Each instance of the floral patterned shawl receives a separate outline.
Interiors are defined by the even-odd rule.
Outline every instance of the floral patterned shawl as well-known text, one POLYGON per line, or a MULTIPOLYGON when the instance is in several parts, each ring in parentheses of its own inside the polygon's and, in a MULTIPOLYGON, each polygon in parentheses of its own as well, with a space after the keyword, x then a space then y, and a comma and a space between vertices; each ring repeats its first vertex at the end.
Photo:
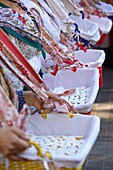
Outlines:
POLYGON ((0 62, 0 127, 2 127, 6 126, 6 124, 10 126, 12 125, 12 122, 16 122, 16 121, 18 117, 18 113, 16 109, 18 107, 17 96, 12 86, 10 81, 6 75, 6 73, 3 68, 3 66, 0 62))
POLYGON ((13 87, 11 84, 11 82, 7 75, 6 74, 6 73, 1 63, 0 64, 0 84, 4 90, 7 95, 15 106, 17 106, 17 97, 13 87))
POLYGON ((36 48, 41 51, 42 51, 43 56, 45 57, 44 51, 41 42, 41 35, 40 26, 41 20, 39 14, 38 17, 38 25, 35 25, 34 23, 31 19, 27 14, 27 12, 24 16, 19 14, 19 13, 14 10, 13 10, 1 3, 0 4, 0 27, 7 33, 12 35, 20 40, 25 43, 31 46, 36 48))

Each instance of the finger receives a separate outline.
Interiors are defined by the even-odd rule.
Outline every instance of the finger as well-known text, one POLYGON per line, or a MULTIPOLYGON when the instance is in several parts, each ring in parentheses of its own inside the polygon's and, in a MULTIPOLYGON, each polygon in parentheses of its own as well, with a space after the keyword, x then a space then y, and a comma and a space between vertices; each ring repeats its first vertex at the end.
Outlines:
POLYGON ((23 159, 16 155, 10 155, 6 158, 10 158, 8 159, 16 161, 21 161, 23 159))
POLYGON ((26 133, 22 130, 16 127, 12 127, 12 133, 13 131, 16 135, 24 140, 28 141, 29 139, 28 135, 26 135, 26 133))
POLYGON ((24 161, 24 159, 19 157, 18 155, 10 155, 7 157, 11 160, 18 161, 24 161))
POLYGON ((24 150, 28 148, 29 148, 29 146, 28 142, 27 142, 24 140, 17 137, 18 138, 14 141, 16 141, 15 145, 15 149, 16 147, 17 149, 16 148, 17 152, 23 151, 24 150))
POLYGON ((74 106, 70 106, 69 109, 73 114, 76 114, 77 112, 76 108, 74 106))
POLYGON ((46 93, 48 96, 49 97, 57 101, 60 101, 62 99, 58 97, 58 95, 48 91, 46 93))
POLYGON ((77 111, 74 107, 73 109, 73 113, 76 114, 77 112, 77 111))

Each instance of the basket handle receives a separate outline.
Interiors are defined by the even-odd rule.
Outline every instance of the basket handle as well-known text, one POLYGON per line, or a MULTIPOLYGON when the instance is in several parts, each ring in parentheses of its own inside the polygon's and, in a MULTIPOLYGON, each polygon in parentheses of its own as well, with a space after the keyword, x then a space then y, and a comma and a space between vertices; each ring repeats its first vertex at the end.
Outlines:
MULTIPOLYGON (((44 156, 42 152, 42 149, 39 144, 33 141, 29 140, 28 142, 30 146, 31 145, 35 146, 35 148, 36 148, 38 152, 38 156, 42 157, 43 159, 44 156)), ((52 159, 52 154, 51 156, 50 152, 45 152, 45 156, 50 159, 52 159)))
POLYGON ((27 142, 31 145, 35 146, 35 148, 36 148, 38 153, 36 154, 41 157, 43 162, 44 168, 46 170, 51 170, 49 167, 48 161, 49 160, 47 159, 52 160, 52 156, 49 152, 45 152, 43 155, 42 150, 39 144, 33 141, 30 140, 27 142))

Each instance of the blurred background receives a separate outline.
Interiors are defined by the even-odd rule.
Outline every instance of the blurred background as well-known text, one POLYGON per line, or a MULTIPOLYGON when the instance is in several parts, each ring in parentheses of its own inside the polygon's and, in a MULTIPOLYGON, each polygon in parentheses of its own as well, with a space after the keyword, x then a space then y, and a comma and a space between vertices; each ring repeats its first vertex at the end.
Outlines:
MULTIPOLYGON (((84 170, 113 170, 113 26, 112 29, 108 35, 106 37, 103 44, 101 46, 97 45, 96 48, 104 50, 106 54, 106 58, 104 63, 103 66, 103 77, 104 83, 103 87, 100 88, 96 101, 93 107, 92 114, 98 115, 101 119, 101 128, 99 136, 89 156, 88 157, 84 166, 84 170)), ((113 5, 113 0, 111 0, 111 1, 113 5)), ((113 22, 113 17, 112 20, 113 22)))

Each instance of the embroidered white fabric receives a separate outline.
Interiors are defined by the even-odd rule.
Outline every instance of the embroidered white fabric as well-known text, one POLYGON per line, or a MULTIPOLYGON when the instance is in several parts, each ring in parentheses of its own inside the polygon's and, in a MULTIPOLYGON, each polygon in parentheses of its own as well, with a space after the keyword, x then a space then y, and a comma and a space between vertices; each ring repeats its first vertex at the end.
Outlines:
MULTIPOLYGON (((79 87, 75 89, 75 93, 70 95, 65 96, 61 96, 61 98, 66 100, 69 104, 75 107, 75 108, 80 105, 84 105, 88 103, 89 96, 90 92, 90 87, 80 87, 79 89, 79 87)), ((52 92, 58 94, 62 93, 66 90, 61 86, 59 87, 54 89, 52 92)))
MULTIPOLYGON (((84 145, 85 141, 82 136, 76 136, 72 135, 74 136, 67 135, 69 136, 61 135, 44 135, 38 136, 30 135, 30 140, 33 141, 34 141, 39 144, 42 149, 44 155, 46 152, 50 152, 52 156, 57 154, 58 157, 58 154, 61 158, 62 155, 66 157, 76 156, 74 155, 76 154, 82 150, 84 145)), ((29 148, 31 151, 31 153, 34 148, 33 145, 31 148, 29 148)))

